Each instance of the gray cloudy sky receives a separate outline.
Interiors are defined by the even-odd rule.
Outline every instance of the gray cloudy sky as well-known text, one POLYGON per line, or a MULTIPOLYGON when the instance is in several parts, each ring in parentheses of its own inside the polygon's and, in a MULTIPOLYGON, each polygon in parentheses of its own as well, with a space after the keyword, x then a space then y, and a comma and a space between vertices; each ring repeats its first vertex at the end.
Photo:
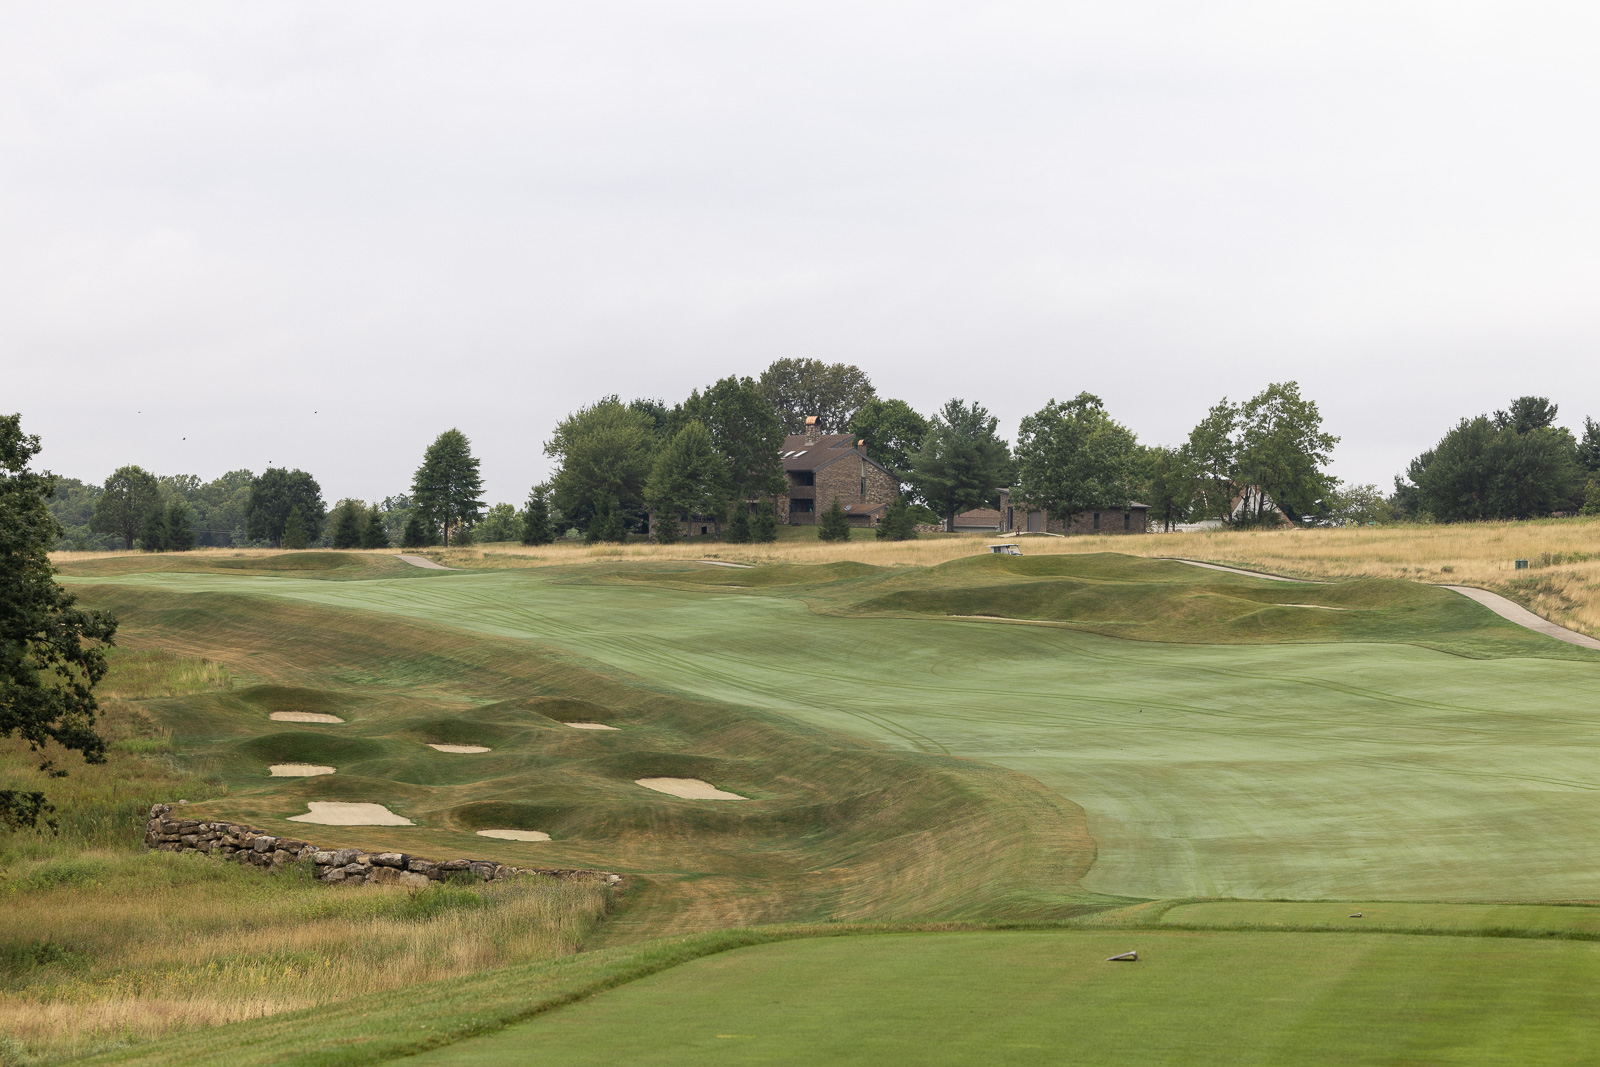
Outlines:
POLYGON ((1600 63, 1600 7, 1530 2, 934 3, 127 3, 5 4, 0 16, 0 409, 21 410, 55 471, 97 481, 123 462, 204 476, 275 463, 313 471, 330 499, 401 492, 431 437, 459 425, 482 456, 490 499, 518 501, 549 469, 540 447, 562 414, 607 392, 680 398, 692 387, 790 355, 856 362, 885 393, 929 411, 951 395, 982 400, 1007 429, 1048 399, 1093 390, 1146 441, 1175 443, 1219 396, 1244 397, 1270 381, 1297 378, 1341 437, 1336 474, 1382 484, 1454 421, 1530 391, 1552 396, 1569 426, 1600 412, 1600 63))

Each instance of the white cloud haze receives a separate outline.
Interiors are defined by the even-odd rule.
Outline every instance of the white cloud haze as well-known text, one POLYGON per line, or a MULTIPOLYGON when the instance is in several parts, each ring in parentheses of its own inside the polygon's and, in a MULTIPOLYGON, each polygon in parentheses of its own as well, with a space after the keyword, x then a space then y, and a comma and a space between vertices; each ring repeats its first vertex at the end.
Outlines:
POLYGON ((0 17, 0 403, 45 439, 45 466, 95 481, 123 463, 204 476, 272 463, 311 470, 330 499, 401 492, 431 438, 459 425, 482 456, 490 500, 520 501, 549 468, 540 446, 565 412, 610 392, 680 399, 691 388, 792 355, 858 363, 884 393, 929 412, 952 395, 983 401, 1007 429, 1051 397, 1094 391, 1147 442, 1176 443, 1221 395, 1241 399, 1273 380, 1298 379, 1342 439, 1334 472, 1382 485, 1456 420, 1532 392, 1552 397, 1569 426, 1600 413, 1600 139, 1600 11, 1590 4, 1380 3, 871 4, 136 3, 8 5, 0 17))

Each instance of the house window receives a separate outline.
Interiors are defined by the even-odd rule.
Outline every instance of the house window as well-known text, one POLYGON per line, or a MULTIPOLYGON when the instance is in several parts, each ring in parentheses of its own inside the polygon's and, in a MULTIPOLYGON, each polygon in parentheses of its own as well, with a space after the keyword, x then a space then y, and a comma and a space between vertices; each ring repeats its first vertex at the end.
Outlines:
POLYGON ((1098 531, 1101 527, 1101 513, 1097 511, 1093 513, 1093 529, 1098 531))
POLYGON ((1124 527, 1125 531, 1131 531, 1131 512, 1124 512, 1124 527))
POLYGON ((793 484, 797 486, 813 486, 815 483, 814 471, 794 471, 789 473, 793 484))
POLYGON ((790 501, 790 511, 797 513, 809 513, 814 511, 814 501, 810 499, 798 498, 792 498, 790 501))
POLYGON ((864 501, 866 497, 866 487, 867 479, 863 474, 860 479, 860 495, 864 501))

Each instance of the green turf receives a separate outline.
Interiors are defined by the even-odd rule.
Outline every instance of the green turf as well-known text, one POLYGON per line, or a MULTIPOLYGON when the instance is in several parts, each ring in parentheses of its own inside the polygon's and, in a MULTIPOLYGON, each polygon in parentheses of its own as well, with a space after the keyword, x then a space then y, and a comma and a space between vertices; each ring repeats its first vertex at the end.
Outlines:
POLYGON ((1381 930, 1600 940, 1600 905, 1467 904, 1455 903, 1376 901, 1306 902, 1245 901, 1209 901, 1178 905, 1164 911, 1160 919, 1164 924, 1207 929, 1381 930))
MULTIPOLYGON (((1099 854, 1084 886, 1100 892, 1136 896, 1560 900, 1600 898, 1600 874, 1575 861, 1600 834, 1600 658, 1576 649, 1577 659, 1468 658, 1406 644, 1188 645, 1123 641, 1063 628, 970 621, 817 616, 798 598, 581 581, 564 571, 450 575, 448 580, 331 582, 177 574, 129 575, 120 588, 235 591, 366 610, 559 646, 684 693, 779 712, 909 749, 974 757, 1024 772, 1086 808, 1099 854)), ((798 587, 806 575, 791 567, 767 576, 716 569, 724 578, 798 587)), ((1168 564, 1181 593, 1212 572, 1168 564)), ((1491 632, 1499 622, 1470 603, 1474 626, 1491 632)), ((859 564, 828 580, 848 583, 859 564)), ((1245 587, 1278 586, 1241 577, 1245 587)))
POLYGON ((1600 946, 1587 943, 1369 935, 1121 931, 910 935, 817 939, 754 947, 696 960, 495 1033, 422 1054, 411 1061, 420 1065, 603 1064, 632 1062, 709 1067, 721 1064, 1038 1064, 1516 1064, 1585 1062, 1600 1041, 1600 1015, 1592 1011, 1592 991, 1600 976, 1600 946), (1104 957, 1137 947, 1138 963, 1108 964, 1104 957))

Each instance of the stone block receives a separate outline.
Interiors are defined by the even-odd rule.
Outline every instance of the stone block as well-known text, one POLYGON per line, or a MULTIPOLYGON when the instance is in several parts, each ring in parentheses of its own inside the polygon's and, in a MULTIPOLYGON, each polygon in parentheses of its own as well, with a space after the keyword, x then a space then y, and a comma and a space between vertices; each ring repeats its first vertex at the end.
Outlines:
POLYGON ((252 841, 251 846, 254 851, 262 853, 268 853, 275 849, 277 842, 277 838, 269 835, 259 835, 252 841))
POLYGON ((439 870, 450 873, 467 870, 469 866, 470 861, 463 859, 456 859, 439 862, 437 866, 439 870))
POLYGON ((371 855, 370 861, 374 866, 404 869, 411 858, 405 854, 389 852, 371 855))
POLYGON ((343 868, 332 868, 320 877, 324 881, 332 883, 345 881, 347 876, 343 868))
POLYGON ((270 856, 270 862, 274 865, 282 865, 292 861, 296 857, 293 853, 280 848, 272 852, 270 856))
POLYGON ((355 849, 340 849, 334 852, 333 864, 341 867, 353 863, 361 853, 355 849))
POLYGON ((413 858, 408 861, 407 867, 408 871, 419 873, 426 875, 432 872, 438 866, 434 862, 413 858))

